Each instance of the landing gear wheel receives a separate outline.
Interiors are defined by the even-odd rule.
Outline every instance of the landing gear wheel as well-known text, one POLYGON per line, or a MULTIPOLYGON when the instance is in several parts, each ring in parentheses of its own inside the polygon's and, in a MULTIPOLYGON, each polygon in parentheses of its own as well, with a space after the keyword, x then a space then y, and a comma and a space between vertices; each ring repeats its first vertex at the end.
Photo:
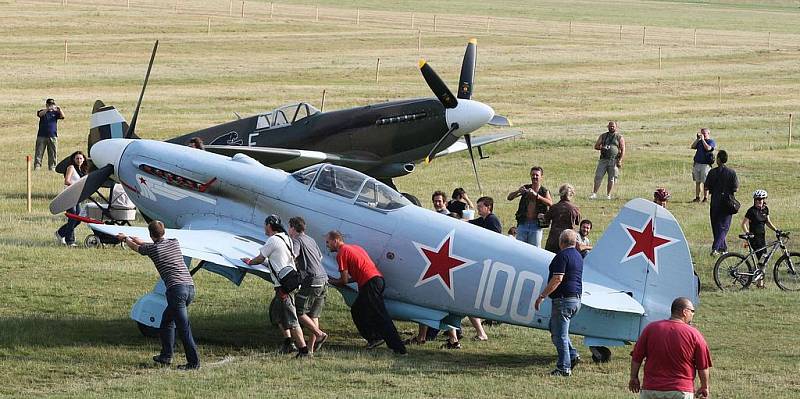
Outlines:
POLYGON ((84 242, 84 246, 87 248, 99 248, 103 245, 99 238, 94 234, 90 234, 85 238, 84 242))
POLYGON ((139 322, 136 322, 138 328, 142 335, 149 338, 157 338, 159 335, 158 329, 154 327, 149 326, 139 322))
POLYGON ((601 346, 590 346, 590 350, 592 354, 592 360, 596 363, 605 363, 610 361, 611 357, 611 352, 609 348, 601 346))

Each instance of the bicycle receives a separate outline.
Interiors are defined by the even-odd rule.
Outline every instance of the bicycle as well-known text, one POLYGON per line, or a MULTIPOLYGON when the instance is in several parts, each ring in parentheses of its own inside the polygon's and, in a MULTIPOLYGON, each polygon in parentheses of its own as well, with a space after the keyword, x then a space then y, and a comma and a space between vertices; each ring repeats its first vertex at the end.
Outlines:
MULTIPOLYGON (((785 245, 789 238, 790 232, 776 231, 776 240, 761 248, 755 249, 750 246, 748 255, 730 252, 723 255, 716 261, 714 268, 714 279, 717 286, 722 290, 740 290, 748 288, 753 281, 757 282, 764 279, 766 266, 779 247, 783 253, 774 265, 773 274, 775 282, 782 291, 800 291, 800 252, 790 252, 785 245), (763 254, 760 263, 756 254, 760 250, 763 254)), ((753 234, 739 234, 739 238, 749 242, 753 234)))

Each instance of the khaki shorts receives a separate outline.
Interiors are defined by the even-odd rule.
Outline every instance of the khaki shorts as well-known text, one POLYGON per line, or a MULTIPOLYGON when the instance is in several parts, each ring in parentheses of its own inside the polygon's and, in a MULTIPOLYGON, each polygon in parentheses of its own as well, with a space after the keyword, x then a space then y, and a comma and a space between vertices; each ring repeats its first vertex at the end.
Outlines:
POLYGON ((642 399, 694 399, 694 392, 670 391, 661 391, 645 390, 641 390, 639 398, 642 399))
POLYGON ((595 173, 595 182, 601 181, 606 173, 609 177, 609 181, 616 182, 619 176, 619 169, 616 165, 616 159, 599 159, 597 167, 595 173))
POLYGON ((326 293, 327 287, 324 285, 319 287, 303 286, 298 290, 295 296, 295 303, 298 316, 305 314, 312 318, 318 318, 320 315, 325 303, 326 293))
POLYGON ((272 323, 278 325, 284 329, 292 329, 299 326, 297 314, 294 301, 294 294, 282 294, 282 291, 276 289, 275 294, 269 308, 269 316, 272 323))
POLYGON ((708 174, 711 169, 711 165, 706 164, 694 163, 692 170, 692 175, 693 181, 701 183, 705 183, 706 178, 708 174))

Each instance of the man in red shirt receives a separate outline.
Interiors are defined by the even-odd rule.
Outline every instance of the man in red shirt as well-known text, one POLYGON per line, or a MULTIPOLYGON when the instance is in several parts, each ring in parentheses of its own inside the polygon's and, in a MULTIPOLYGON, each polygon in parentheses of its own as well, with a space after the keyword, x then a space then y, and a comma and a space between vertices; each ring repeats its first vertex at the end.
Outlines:
POLYGON ((360 335, 368 341, 367 349, 376 348, 385 342, 397 355, 406 355, 407 351, 386 309, 383 297, 385 282, 382 275, 363 248, 357 245, 345 244, 341 233, 337 231, 330 231, 326 236, 326 245, 331 252, 337 252, 337 262, 339 266, 340 275, 338 279, 329 278, 330 285, 342 287, 352 280, 358 284, 358 295, 351 308, 351 315, 360 335))
POLYGON ((695 311, 693 304, 688 298, 680 297, 674 300, 671 306, 671 319, 654 322, 645 327, 635 345, 632 355, 629 389, 633 393, 640 392, 640 399, 673 398, 694 398, 695 393, 698 398, 709 398, 709 369, 712 365, 709 349, 703 336, 698 330, 690 325, 695 311), (641 364, 647 358, 644 370, 644 382, 641 386, 638 375, 641 364), (700 386, 697 390, 693 389, 695 373, 699 376, 700 386))

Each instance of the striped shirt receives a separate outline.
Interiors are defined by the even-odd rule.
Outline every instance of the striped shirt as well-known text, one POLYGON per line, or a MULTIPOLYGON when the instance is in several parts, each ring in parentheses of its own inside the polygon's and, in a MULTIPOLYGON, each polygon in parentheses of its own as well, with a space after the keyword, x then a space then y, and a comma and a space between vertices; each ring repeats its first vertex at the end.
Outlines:
POLYGON ((176 285, 193 285, 193 280, 185 263, 177 239, 162 239, 153 243, 146 243, 139 246, 138 251, 140 254, 150 257, 165 284, 166 289, 176 285))

